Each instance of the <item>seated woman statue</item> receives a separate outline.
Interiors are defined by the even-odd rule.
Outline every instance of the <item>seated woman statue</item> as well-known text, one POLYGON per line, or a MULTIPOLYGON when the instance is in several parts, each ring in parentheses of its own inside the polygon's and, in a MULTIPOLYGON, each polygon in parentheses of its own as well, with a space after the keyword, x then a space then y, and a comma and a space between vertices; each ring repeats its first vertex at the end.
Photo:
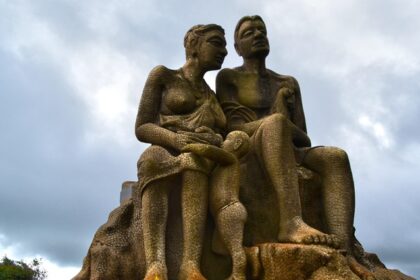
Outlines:
POLYGON ((144 279, 167 279, 167 268, 165 260, 165 236, 168 213, 168 199, 174 175, 182 176, 181 204, 183 229, 183 243, 182 262, 180 267, 178 279, 205 279, 200 272, 200 263, 205 225, 208 208, 208 177, 214 164, 208 159, 192 153, 181 153, 182 149, 188 144, 199 143, 220 146, 223 139, 219 133, 225 128, 226 120, 223 112, 217 101, 215 94, 206 83, 203 77, 207 71, 220 69, 227 52, 223 28, 214 24, 193 26, 185 35, 184 44, 186 51, 186 62, 179 70, 172 70, 160 65, 151 71, 145 85, 140 103, 135 127, 138 140, 152 144, 141 156, 138 163, 139 186, 142 197, 141 215, 146 263, 146 275, 144 279))

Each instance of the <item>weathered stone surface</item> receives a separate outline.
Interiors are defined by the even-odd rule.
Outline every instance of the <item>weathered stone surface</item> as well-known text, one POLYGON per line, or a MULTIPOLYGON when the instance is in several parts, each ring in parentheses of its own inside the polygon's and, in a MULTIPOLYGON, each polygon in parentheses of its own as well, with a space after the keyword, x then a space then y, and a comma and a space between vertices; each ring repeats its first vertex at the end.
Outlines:
MULTIPOLYGON (((139 201, 137 188, 134 188, 134 197, 122 203, 122 205, 111 212, 107 222, 99 228, 95 235, 80 272, 73 280, 143 279, 145 272, 145 262, 139 209, 136 205, 139 201)), ((323 246, 274 243, 264 243, 246 248, 247 255, 248 269, 247 279, 278 280, 321 280, 362 279, 353 273, 345 257, 336 250, 323 246)), ((174 214, 168 219, 168 226, 172 231, 168 231, 167 238, 168 246, 167 251, 168 275, 169 279, 177 279, 179 267, 180 251, 182 247, 182 230, 177 213, 179 214, 179 191, 175 191, 171 204, 174 214)), ((202 270, 205 277, 210 280, 217 280, 224 279, 229 276, 231 268, 231 262, 228 256, 220 255, 213 252, 211 242, 214 229, 214 224, 209 215, 207 226, 202 264, 202 270)), ((383 265, 375 254, 365 253, 360 246, 360 254, 365 263, 370 266, 377 280, 412 280, 415 279, 405 275, 397 270, 389 270, 383 265)))
POLYGON ((366 253, 354 235, 354 183, 347 152, 335 147, 313 146, 307 133, 300 89, 296 79, 267 69, 265 61, 270 49, 265 23, 260 16, 246 16, 239 20, 235 32, 235 49, 243 59, 243 66, 221 70, 216 79, 216 93, 212 91, 203 78, 207 71, 220 69, 227 52, 223 28, 214 24, 193 26, 185 35, 186 63, 175 71, 160 65, 152 70, 147 79, 140 102, 135 128, 137 140, 152 144, 143 152, 138 162, 138 182, 125 182, 121 194, 121 206, 111 213, 107 222, 96 233, 81 270, 74 280, 104 279, 185 280, 253 279, 282 280, 309 279, 313 280, 330 279, 397 280, 412 279, 397 271, 387 270, 376 255, 366 253))

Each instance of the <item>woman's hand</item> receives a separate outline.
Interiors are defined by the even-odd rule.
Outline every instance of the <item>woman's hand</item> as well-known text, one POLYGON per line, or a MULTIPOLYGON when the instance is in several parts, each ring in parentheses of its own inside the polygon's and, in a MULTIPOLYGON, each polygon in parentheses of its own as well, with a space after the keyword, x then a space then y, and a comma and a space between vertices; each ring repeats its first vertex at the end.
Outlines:
POLYGON ((211 128, 204 126, 202 126, 194 130, 197 134, 197 136, 206 141, 210 144, 215 146, 220 147, 223 141, 223 137, 219 134, 215 133, 211 128))
POLYGON ((178 150, 178 151, 182 151, 185 147, 186 146, 190 144, 197 144, 195 143, 202 144, 206 144, 215 145, 212 143, 201 134, 192 132, 187 132, 181 131, 177 133, 176 134, 174 142, 174 148, 178 150))

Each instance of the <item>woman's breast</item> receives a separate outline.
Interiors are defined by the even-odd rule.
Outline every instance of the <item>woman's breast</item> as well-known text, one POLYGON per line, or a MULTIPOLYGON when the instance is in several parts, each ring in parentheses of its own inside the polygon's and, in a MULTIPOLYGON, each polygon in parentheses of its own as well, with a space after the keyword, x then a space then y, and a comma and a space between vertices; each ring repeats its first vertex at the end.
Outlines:
POLYGON ((196 98, 191 93, 184 89, 176 88, 174 89, 168 89, 164 95, 163 100, 163 105, 173 113, 176 114, 184 114, 189 113, 196 108, 196 98))

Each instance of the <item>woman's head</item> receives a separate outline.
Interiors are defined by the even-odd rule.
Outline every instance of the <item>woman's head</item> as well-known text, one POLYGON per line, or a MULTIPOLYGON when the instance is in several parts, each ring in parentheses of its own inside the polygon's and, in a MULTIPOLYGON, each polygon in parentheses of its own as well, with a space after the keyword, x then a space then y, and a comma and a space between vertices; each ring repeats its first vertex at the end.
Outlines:
POLYGON ((224 30, 221 26, 214 24, 210 24, 206 25, 196 25, 189 29, 186 34, 184 38, 184 45, 186 52, 186 59, 198 59, 207 66, 211 70, 220 69, 222 63, 227 53, 226 46, 226 42, 224 36, 224 30))

